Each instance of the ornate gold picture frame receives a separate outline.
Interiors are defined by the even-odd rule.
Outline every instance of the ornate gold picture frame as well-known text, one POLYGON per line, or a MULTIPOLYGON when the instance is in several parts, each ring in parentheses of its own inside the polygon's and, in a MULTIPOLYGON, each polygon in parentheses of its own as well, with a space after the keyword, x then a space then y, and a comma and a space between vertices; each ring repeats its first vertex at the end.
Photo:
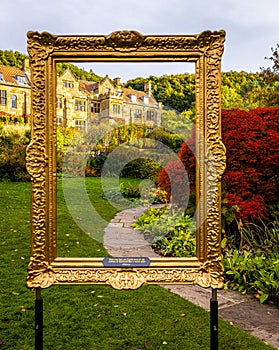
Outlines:
POLYGON ((32 124, 31 141, 27 153, 27 168, 31 178, 31 256, 28 271, 27 287, 32 288, 46 288, 54 284, 75 284, 98 283, 107 284, 118 289, 135 289, 146 283, 151 284, 197 284, 203 287, 223 288, 223 268, 221 262, 220 233, 221 223, 221 177, 225 168, 225 148, 221 140, 221 103, 220 99, 221 77, 221 57, 224 49, 225 31, 208 31, 195 35, 143 35, 135 31, 119 31, 107 36, 102 35, 74 36, 58 36, 47 33, 28 32, 28 50, 31 60, 32 100, 32 124), (56 63, 61 61, 78 62, 195 62, 196 106, 196 127, 199 131, 196 136, 196 156, 199 166, 196 170, 196 196, 199 203, 196 216, 197 224, 197 240, 196 257, 186 258, 152 258, 148 267, 104 267, 103 258, 69 258, 57 256, 56 209, 56 123, 56 63))

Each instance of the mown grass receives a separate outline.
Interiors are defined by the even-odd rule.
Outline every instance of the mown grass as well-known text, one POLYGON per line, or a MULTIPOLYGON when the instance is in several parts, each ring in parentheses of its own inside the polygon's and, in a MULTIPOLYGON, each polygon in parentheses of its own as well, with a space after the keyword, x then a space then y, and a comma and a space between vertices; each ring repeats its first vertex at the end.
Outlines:
MULTIPOLYGON (((108 286, 96 285, 84 285, 82 286, 54 286, 42 291, 44 302, 44 349, 85 350, 95 350, 178 349, 209 349, 209 313, 178 296, 158 286, 146 286, 134 291, 117 291, 108 286)), ((0 232, 1 266, 0 283, 0 350, 34 350, 34 292, 25 288, 30 249, 29 198, 29 183, 0 183, 0 207, 1 213, 0 232)), ((72 256, 91 256, 95 254, 106 254, 102 245, 83 233, 77 231, 65 207, 61 204, 59 211, 64 215, 60 217, 61 233, 60 238, 61 251, 72 256)), ((241 330, 221 320, 219 324, 219 349, 256 349, 263 350, 272 348, 241 330)), ((92 188, 90 198, 95 201, 95 206, 100 214, 108 220, 117 212, 103 200, 99 179, 88 179, 88 189, 92 188)), ((62 191, 59 187, 58 192, 60 197, 62 191)))

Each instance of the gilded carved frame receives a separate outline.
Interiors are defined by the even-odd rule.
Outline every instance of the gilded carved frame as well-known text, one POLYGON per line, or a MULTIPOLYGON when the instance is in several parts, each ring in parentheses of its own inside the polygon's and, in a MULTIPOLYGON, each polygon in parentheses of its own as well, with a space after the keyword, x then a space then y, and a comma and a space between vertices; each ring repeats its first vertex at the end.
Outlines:
POLYGON ((221 196, 220 181, 225 168, 225 148, 221 140, 221 110, 220 97, 221 75, 221 57, 224 49, 225 31, 206 31, 196 35, 143 35, 134 31, 123 31, 115 32, 108 36, 99 35, 91 36, 58 36, 47 33, 28 32, 28 51, 31 58, 32 96, 32 137, 27 152, 27 168, 31 178, 31 255, 28 271, 27 287, 32 288, 46 288, 54 284, 71 284, 94 283, 108 284, 117 289, 135 289, 146 283, 153 284, 170 283, 175 284, 197 284, 203 287, 223 288, 223 268, 221 262, 220 236, 221 216, 221 196), (196 194, 200 204, 197 214, 197 253, 195 258, 152 258, 149 267, 139 268, 108 268, 103 266, 101 258, 61 258, 56 256, 56 161, 55 157, 56 137, 56 117, 55 113, 56 97, 56 62, 63 61, 139 61, 143 62, 156 61, 190 61, 196 64, 196 124, 202 136, 197 135, 196 149, 199 166, 196 177, 196 194))

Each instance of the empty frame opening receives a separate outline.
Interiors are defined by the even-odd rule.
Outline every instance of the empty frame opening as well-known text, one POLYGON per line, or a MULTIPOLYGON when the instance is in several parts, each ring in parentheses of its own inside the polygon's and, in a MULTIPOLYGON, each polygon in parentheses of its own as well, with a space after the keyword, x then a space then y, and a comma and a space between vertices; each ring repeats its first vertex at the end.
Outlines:
POLYGON ((57 257, 68 257, 144 256, 151 257, 196 257, 196 186, 195 121, 196 115, 195 64, 186 62, 107 63, 93 62, 57 62, 56 67, 56 100, 57 208, 57 257))

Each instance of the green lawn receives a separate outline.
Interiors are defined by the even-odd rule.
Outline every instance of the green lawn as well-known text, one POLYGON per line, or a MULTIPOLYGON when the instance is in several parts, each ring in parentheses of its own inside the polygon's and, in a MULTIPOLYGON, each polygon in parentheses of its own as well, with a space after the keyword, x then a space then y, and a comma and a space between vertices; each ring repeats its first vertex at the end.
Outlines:
MULTIPOLYGON (((85 350, 116 350, 175 349, 179 350, 190 349, 209 349, 209 313, 178 296, 158 286, 145 286, 135 291, 117 291, 108 286, 88 285, 84 286, 55 286, 42 291, 44 302, 44 349, 85 350)), ((0 183, 1 208, 0 237, 1 256, 0 263, 1 270, 0 279, 0 350, 34 350, 34 292, 25 288, 30 245, 29 203, 30 191, 28 183, 0 183)), ((76 227, 63 204, 61 189, 59 187, 58 192, 60 200, 59 211, 59 242, 61 254, 73 256, 93 256, 105 254, 104 248, 76 227)), ((257 339, 221 320, 219 326, 219 348, 224 350, 241 349, 273 349, 257 339)), ((87 180, 90 198, 99 214, 108 220, 117 212, 103 200, 99 179, 92 178, 87 180)))

